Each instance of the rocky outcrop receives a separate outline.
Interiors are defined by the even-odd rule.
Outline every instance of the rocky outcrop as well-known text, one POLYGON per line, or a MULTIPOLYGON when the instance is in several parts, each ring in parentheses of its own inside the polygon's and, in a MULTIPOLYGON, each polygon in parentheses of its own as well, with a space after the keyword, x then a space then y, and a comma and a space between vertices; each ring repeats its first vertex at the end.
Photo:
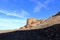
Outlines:
POLYGON ((60 11, 55 15, 53 15, 53 17, 56 16, 60 16, 60 11))
POLYGON ((29 30, 34 29, 38 29, 47 27, 55 24, 59 24, 60 22, 60 12, 59 12, 55 15, 53 15, 53 16, 46 19, 41 20, 40 18, 40 20, 33 18, 28 18, 27 21, 26 25, 20 28, 20 29, 27 30, 28 29, 29 30), (37 28, 37 26, 38 26, 38 27, 37 28))
POLYGON ((51 26, 55 24, 59 24, 60 22, 60 12, 57 13, 57 14, 50 17, 46 19, 41 20, 41 19, 32 18, 28 18, 25 26, 21 27, 18 29, 16 30, 25 30, 38 29, 45 28, 51 26))
POLYGON ((28 18, 27 21, 26 25, 20 28, 20 29, 29 28, 36 26, 39 24, 40 24, 46 20, 40 20, 33 18, 28 18))
MULTIPOLYGON (((23 30, 17 30, 8 32, 7 30, 5 33, 0 33, 0 40, 60 40, 60 16, 58 15, 50 17, 48 19, 40 20, 34 19, 36 18, 31 18, 27 19, 27 24, 23 27, 20 28, 23 30), (33 30, 30 29, 35 29, 33 30), (6 34, 6 32, 7 32, 7 33, 6 34)), ((1 32, 1 31, 0 30, 0 32, 1 32)))

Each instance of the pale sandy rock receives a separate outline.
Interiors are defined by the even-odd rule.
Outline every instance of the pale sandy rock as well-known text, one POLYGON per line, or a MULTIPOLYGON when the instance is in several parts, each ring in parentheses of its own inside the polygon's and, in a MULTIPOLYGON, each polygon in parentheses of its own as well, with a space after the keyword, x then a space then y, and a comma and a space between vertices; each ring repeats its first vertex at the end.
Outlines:
POLYGON ((48 27, 56 24, 60 24, 60 16, 54 16, 56 17, 52 17, 48 19, 44 22, 36 26, 32 27, 32 29, 39 29, 48 27))
POLYGON ((26 25, 20 28, 20 29, 29 28, 37 25, 43 22, 41 21, 43 20, 38 20, 34 18, 28 18, 27 21, 26 25))
POLYGON ((59 24, 60 22, 60 12, 58 12, 58 14, 52 16, 46 19, 40 20, 33 18, 28 18, 27 21, 26 25, 23 27, 22 26, 23 31, 25 28, 25 30, 28 29, 36 29, 45 28, 51 26, 55 24, 59 24))
POLYGON ((19 29, 24 29, 26 27, 24 26, 19 29))
MULTIPOLYGON (((57 14, 50 17, 46 19, 40 20, 33 18, 28 18, 27 21, 26 25, 18 29, 17 30, 31 30, 44 28, 49 27, 56 24, 60 24, 60 12, 57 13, 57 14)), ((16 31, 16 30, 0 30, 0 33, 4 33, 16 31)))
POLYGON ((27 20, 26 27, 30 27, 30 25, 38 22, 38 20, 34 18, 28 18, 27 20))

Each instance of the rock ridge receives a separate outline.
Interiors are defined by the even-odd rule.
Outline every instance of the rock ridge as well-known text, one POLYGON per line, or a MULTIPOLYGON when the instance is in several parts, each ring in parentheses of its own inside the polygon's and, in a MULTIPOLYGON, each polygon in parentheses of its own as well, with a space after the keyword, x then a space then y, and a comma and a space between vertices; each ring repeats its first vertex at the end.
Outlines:
POLYGON ((40 20, 35 18, 28 18, 25 26, 24 26, 18 29, 23 30, 27 30, 36 29, 45 28, 55 24, 59 24, 60 22, 60 10, 57 14, 50 17, 46 19, 41 20, 40 18, 40 20))

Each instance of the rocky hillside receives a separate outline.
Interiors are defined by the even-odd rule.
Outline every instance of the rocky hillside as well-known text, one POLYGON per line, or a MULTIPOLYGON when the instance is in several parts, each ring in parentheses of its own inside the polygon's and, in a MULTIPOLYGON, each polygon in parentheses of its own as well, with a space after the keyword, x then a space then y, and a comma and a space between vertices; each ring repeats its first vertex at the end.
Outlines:
POLYGON ((60 12, 57 13, 57 14, 50 17, 46 19, 41 20, 40 18, 40 20, 33 18, 28 18, 27 21, 26 25, 20 28, 20 30, 27 30, 38 29, 45 28, 53 25, 58 24, 60 23, 60 12))
POLYGON ((7 30, 9 31, 5 30, 7 31, 3 30, 5 31, 0 30, 0 40, 60 40, 60 12, 59 12, 55 15, 53 15, 53 16, 46 19, 41 20, 40 18, 40 20, 33 18, 28 18, 27 21, 26 25, 22 27, 17 30, 7 30))
MULTIPOLYGON (((29 30, 20 30, 12 32, 6 33, 4 33, 0 34, 0 40, 60 40, 60 24, 58 24, 45 28, 41 29, 29 30)), ((37 27, 38 27, 38 26, 37 25, 37 27)))

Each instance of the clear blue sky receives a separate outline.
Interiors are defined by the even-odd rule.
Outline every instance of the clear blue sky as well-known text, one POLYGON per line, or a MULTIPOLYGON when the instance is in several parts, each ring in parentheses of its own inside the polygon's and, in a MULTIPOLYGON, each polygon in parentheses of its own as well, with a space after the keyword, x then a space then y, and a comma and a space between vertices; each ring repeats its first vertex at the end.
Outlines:
POLYGON ((26 23, 26 19, 29 18, 34 18, 41 19, 46 18, 55 14, 59 11, 60 11, 60 0, 0 0, 0 30, 14 29, 21 27, 19 26, 24 26, 26 23))

